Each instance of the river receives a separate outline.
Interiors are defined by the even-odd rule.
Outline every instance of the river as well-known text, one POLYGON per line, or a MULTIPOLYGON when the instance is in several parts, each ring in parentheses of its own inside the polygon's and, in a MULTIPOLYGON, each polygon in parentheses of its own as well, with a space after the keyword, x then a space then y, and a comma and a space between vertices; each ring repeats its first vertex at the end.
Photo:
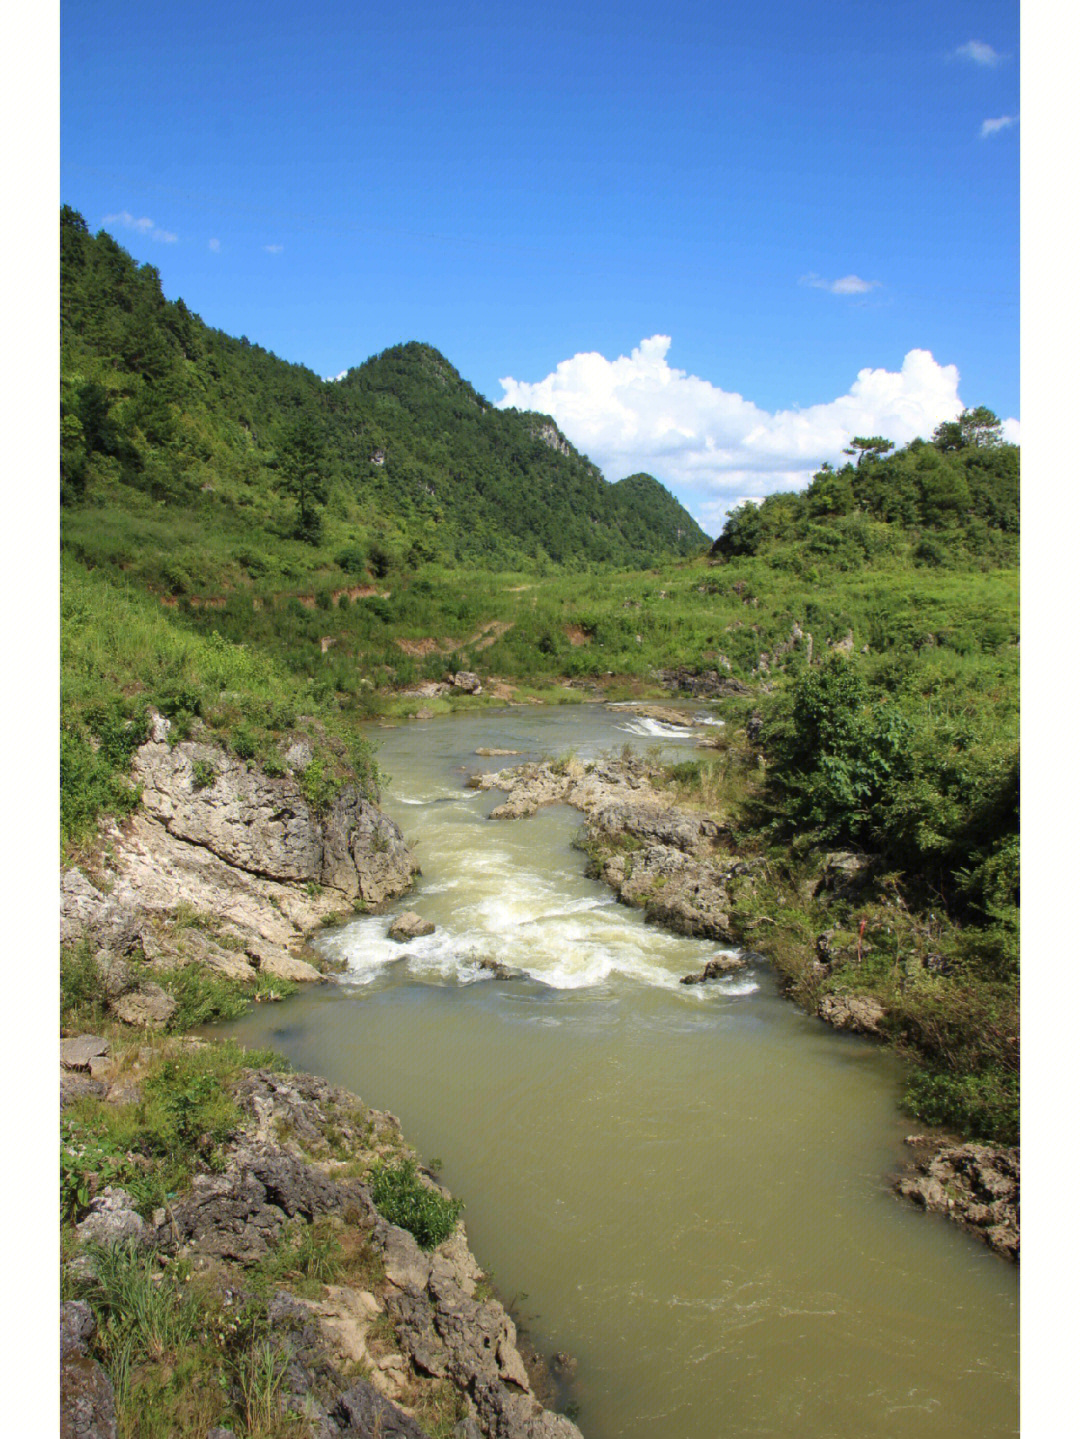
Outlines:
POLYGON ((522 821, 487 822, 501 794, 466 789, 467 772, 517 763, 514 758, 475 758, 477 747, 503 747, 533 758, 575 750, 584 760, 630 743, 688 757, 696 741, 619 710, 585 704, 555 709, 506 709, 377 731, 380 767, 389 773, 383 807, 401 826, 424 868, 415 890, 386 915, 361 917, 323 935, 317 943, 350 966, 337 982, 254 1011, 227 1028, 245 1043, 265 1043, 397 1116, 424 1159, 441 1158, 443 1180, 462 1198, 471 1246, 539 1350, 567 1350, 579 1361, 573 1394, 585 1439, 699 1439, 773 1435, 820 1439, 980 1439, 1018 1433, 1018 1271, 946 1222, 925 1216, 893 1197, 886 1178, 904 1160, 903 1136, 915 1126, 898 1113, 899 1064, 871 1042, 833 1032, 783 999, 765 965, 709 985, 681 986, 678 979, 717 952, 716 944, 664 934, 584 875, 584 856, 570 844, 582 817, 561 805, 522 821), (401 947, 385 937, 392 914, 409 908, 436 922, 436 934, 401 947), (525 972, 510 982, 491 980, 475 960, 490 956, 525 972))

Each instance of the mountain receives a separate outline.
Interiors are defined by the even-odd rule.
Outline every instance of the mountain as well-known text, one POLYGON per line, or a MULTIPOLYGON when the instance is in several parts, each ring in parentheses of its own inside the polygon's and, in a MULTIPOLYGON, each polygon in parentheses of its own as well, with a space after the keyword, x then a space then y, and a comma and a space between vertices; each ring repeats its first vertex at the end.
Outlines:
POLYGON ((62 482, 65 545, 83 561, 126 571, 150 587, 175 594, 220 593, 248 583, 260 588, 430 562, 500 568, 548 564, 640 566, 704 551, 710 540, 671 494, 650 476, 637 475, 612 486, 566 439, 548 416, 493 408, 434 348, 417 342, 393 346, 332 383, 253 344, 210 328, 182 302, 165 300, 156 268, 138 264, 105 232, 92 236, 82 217, 66 206, 61 214, 62 482))

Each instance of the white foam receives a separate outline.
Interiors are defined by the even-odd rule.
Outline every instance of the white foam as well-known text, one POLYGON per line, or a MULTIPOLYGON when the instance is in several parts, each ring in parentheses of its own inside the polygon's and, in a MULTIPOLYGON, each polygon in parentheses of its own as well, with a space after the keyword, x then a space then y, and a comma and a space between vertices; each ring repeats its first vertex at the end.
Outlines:
POLYGON ((658 720, 647 716, 639 716, 632 719, 627 723, 615 726, 624 733, 657 738, 693 738, 693 729, 658 720))
POLYGON ((725 725, 725 721, 715 716, 707 714, 701 714, 693 716, 694 724, 699 725, 722 727, 725 725))

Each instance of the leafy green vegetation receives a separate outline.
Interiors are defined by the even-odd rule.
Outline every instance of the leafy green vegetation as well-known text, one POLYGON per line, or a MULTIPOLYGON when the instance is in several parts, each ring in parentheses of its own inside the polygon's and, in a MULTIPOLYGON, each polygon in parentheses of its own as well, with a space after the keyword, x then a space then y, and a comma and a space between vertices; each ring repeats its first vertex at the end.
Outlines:
POLYGON ((432 1249, 449 1237, 464 1206, 461 1201, 450 1199, 423 1182, 417 1174, 415 1160, 407 1159, 395 1163, 376 1165, 369 1179, 372 1199, 379 1213, 391 1223, 409 1231, 423 1249, 432 1249))
POLYGON ((165 301, 156 269, 137 265, 105 231, 92 237, 82 217, 65 206, 61 214, 62 476, 65 545, 86 562, 124 573, 163 595, 217 597, 247 586, 259 594, 377 580, 435 559, 451 564, 534 566, 567 561, 633 565, 701 550, 707 539, 684 509, 650 476, 636 476, 613 486, 565 441, 549 417, 494 409, 435 350, 417 343, 396 346, 330 383, 247 342, 210 329, 181 302, 165 301))

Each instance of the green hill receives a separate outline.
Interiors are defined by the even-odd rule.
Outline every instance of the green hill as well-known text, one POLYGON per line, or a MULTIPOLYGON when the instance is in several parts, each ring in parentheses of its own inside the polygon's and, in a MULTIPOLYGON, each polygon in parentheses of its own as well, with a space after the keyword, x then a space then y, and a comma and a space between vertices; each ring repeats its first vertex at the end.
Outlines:
POLYGON ((92 237, 82 217, 66 207, 61 215, 62 477, 65 545, 82 560, 121 571, 165 594, 218 595, 247 584, 264 593, 433 561, 493 568, 555 564, 638 566, 702 551, 709 540, 675 499, 648 475, 612 485, 565 440, 549 417, 495 409, 435 349, 418 343, 394 346, 332 383, 253 344, 208 327, 182 303, 164 299, 157 270, 137 263, 104 231, 92 237))

